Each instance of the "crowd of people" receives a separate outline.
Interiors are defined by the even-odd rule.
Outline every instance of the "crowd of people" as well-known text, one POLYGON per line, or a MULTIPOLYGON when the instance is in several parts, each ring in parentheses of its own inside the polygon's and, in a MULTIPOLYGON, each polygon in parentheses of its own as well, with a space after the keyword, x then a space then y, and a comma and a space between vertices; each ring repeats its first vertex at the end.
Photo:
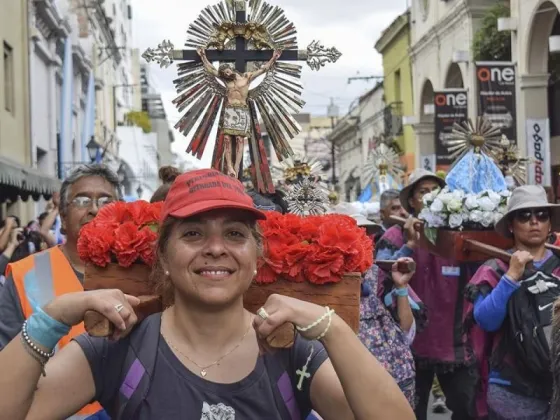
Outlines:
MULTIPOLYGON (((265 197, 253 191, 238 192, 219 205, 208 197, 220 194, 218 183, 239 182, 211 169, 182 173, 172 168, 161 168, 162 185, 151 199, 164 204, 157 248, 161 282, 174 289, 174 304, 162 313, 150 316, 135 328, 137 299, 114 290, 83 291, 84 264, 77 254, 79 230, 93 219, 101 207, 120 199, 118 177, 104 165, 84 165, 71 173, 39 219, 23 227, 17 217, 7 216, 0 231, 0 273, 4 274, 0 291, 0 389, 0 418, 17 419, 83 418, 146 419, 179 417, 208 420, 321 418, 326 419, 427 419, 428 411, 451 411, 452 419, 545 420, 556 414, 550 404, 554 387, 549 353, 552 305, 560 292, 560 258, 546 247, 560 228, 560 207, 548 202, 544 188, 533 186, 517 187, 509 201, 507 213, 496 226, 497 233, 514 241, 510 264, 492 258, 484 263, 466 263, 442 258, 422 246, 415 219, 423 207, 423 196, 445 186, 445 180, 425 170, 414 170, 403 190, 387 190, 381 195, 379 221, 347 211, 375 242, 375 260, 415 261, 416 271, 401 274, 396 263, 388 273, 374 264, 362 277, 359 335, 328 309, 310 303, 281 296, 271 296, 256 316, 243 310, 242 296, 254 277, 263 246, 256 222, 268 211, 288 212, 281 194, 265 197), (286 321, 298 326, 298 336, 292 349, 263 355, 259 342, 286 321), (97 339, 84 334, 82 319, 89 309, 102 313, 118 327, 118 340, 97 339), (215 182, 216 191, 188 192, 186 186, 202 175, 215 182), (407 219, 403 226, 393 216, 407 219)), ((331 212, 344 212, 343 207, 333 206, 331 212)))

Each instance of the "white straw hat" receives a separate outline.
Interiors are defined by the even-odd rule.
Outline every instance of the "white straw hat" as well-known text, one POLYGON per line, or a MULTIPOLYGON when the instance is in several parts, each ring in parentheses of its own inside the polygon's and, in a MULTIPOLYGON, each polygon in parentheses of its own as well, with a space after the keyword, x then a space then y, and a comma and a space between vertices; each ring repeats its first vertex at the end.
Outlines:
POLYGON ((402 189, 399 196, 401 204, 409 213, 413 213, 413 210, 408 202, 416 185, 422 181, 429 179, 436 181, 440 186, 442 188, 446 186, 446 182, 441 178, 434 173, 429 171, 422 168, 417 168, 409 175, 408 184, 406 187, 402 189))
POLYGON ((510 216, 517 211, 526 209, 545 208, 550 209, 551 215, 551 226, 553 231, 557 231, 560 227, 560 205, 548 203, 546 192, 542 186, 532 185, 526 185, 515 188, 508 202, 507 213, 495 224, 495 230, 502 235, 506 237, 513 237, 509 229, 509 224, 510 216))

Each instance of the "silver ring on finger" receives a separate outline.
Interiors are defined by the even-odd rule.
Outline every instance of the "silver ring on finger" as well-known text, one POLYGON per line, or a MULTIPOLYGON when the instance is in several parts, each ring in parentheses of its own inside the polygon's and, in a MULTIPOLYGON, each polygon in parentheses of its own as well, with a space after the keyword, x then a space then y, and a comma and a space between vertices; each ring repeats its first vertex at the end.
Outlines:
POLYGON ((264 308, 265 307, 261 307, 257 312, 257 314, 261 319, 266 320, 269 318, 269 315, 264 308))
POLYGON ((119 313, 124 309, 124 305, 120 303, 114 306, 115 310, 119 313))

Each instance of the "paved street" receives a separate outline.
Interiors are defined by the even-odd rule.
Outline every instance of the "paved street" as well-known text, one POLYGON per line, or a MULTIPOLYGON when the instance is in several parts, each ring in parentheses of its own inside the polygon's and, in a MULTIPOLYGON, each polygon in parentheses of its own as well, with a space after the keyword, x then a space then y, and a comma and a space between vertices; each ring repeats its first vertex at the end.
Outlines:
MULTIPOLYGON (((449 411, 445 414, 436 414, 429 412, 428 419, 429 420, 450 420, 451 418, 451 414, 449 411)), ((432 399, 430 399, 430 402, 429 407, 431 408, 432 399)))
POLYGON ((449 412, 445 414, 439 414, 429 413, 428 418, 428 420, 450 420, 451 418, 451 413, 449 412))

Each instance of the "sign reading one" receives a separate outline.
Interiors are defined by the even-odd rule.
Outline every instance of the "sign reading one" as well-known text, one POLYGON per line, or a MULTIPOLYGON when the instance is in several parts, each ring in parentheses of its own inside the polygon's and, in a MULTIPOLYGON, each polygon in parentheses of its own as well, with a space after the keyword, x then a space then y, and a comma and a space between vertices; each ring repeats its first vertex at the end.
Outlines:
POLYGON ((528 166, 528 183, 543 186, 551 186, 550 140, 549 119, 528 119, 526 122, 526 135, 528 148, 527 157, 533 159, 533 163, 528 166))
POLYGON ((502 132, 510 140, 517 141, 516 122, 516 78, 515 67, 512 63, 496 62, 478 62, 476 65, 476 70, 478 94, 478 115, 484 117, 493 124, 493 126, 499 128, 502 132))
MULTIPOLYGON (((434 126, 435 136, 436 165, 448 165, 452 163, 448 149, 445 145, 445 142, 450 139, 454 123, 461 123, 467 120, 468 116, 468 99, 466 90, 462 89, 448 89, 434 92, 434 104, 435 122, 434 126)), ((431 171, 435 171, 434 167, 431 171)))

